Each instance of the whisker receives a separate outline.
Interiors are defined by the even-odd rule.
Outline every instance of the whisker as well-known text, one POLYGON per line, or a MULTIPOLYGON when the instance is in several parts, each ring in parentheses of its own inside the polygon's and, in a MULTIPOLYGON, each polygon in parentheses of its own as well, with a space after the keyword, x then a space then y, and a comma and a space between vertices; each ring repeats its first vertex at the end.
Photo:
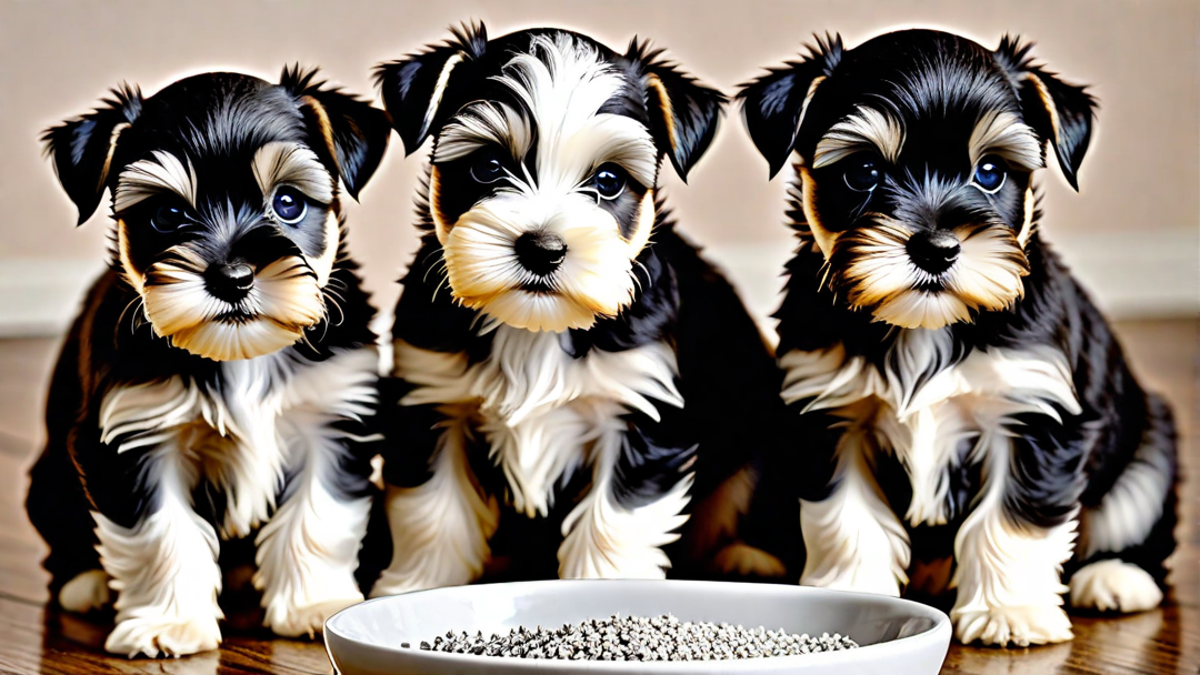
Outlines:
MULTIPOLYGON (((637 260, 634 260, 633 263, 636 267, 641 269, 645 273, 647 280, 647 284, 649 284, 651 280, 651 276, 649 271, 644 264, 637 260)), ((631 274, 633 277, 639 294, 644 291, 640 278, 637 274, 636 270, 631 270, 631 274)))
POLYGON ((433 293, 431 298, 431 302, 435 302, 438 294, 443 286, 448 285, 448 275, 442 277, 442 280, 438 284, 433 293))
POLYGON ((131 306, 138 305, 137 309, 135 309, 135 313, 132 317, 131 324, 131 333, 136 331, 138 325, 137 323, 138 313, 144 301, 140 294, 130 300, 122 311, 118 318, 117 324, 120 325, 131 306))
POLYGON ((438 260, 433 261, 426 270, 421 282, 428 283, 428 275, 432 272, 434 272, 439 264, 444 268, 446 264, 443 248, 439 248, 435 251, 430 253, 430 255, 437 255, 439 256, 438 260))

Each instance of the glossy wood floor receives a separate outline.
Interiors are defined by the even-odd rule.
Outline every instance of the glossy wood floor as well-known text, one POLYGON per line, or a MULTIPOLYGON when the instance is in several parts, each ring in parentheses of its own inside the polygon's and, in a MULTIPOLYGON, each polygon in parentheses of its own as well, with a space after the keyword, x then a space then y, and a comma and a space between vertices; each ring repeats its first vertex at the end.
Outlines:
MULTIPOLYGON (((108 657, 100 648, 109 627, 102 622, 44 610, 46 577, 38 564, 45 550, 24 515, 25 472, 42 438, 41 405, 56 343, 50 340, 0 341, 0 673, 161 673, 178 674, 241 673, 324 674, 332 671, 320 642, 271 639, 254 630, 257 620, 253 613, 228 611, 232 623, 225 627, 226 640, 221 651, 168 661, 108 657)), ((1197 367, 1200 323, 1180 320, 1120 324, 1118 328, 1139 374, 1148 385, 1166 394, 1174 405, 1184 439, 1182 454, 1186 481, 1181 502, 1180 549, 1176 555, 1173 599, 1161 610, 1124 618, 1075 617, 1076 638, 1072 643, 1024 650, 998 650, 952 647, 944 672, 981 674, 1090 673, 1200 673, 1200 445, 1197 441, 1197 367)), ((227 588, 236 589, 239 579, 227 579, 227 588)))

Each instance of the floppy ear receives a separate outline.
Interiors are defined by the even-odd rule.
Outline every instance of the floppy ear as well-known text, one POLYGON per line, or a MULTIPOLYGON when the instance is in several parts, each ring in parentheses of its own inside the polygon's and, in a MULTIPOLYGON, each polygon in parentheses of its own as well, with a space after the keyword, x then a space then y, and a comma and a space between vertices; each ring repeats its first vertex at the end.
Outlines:
POLYGON ((302 72, 298 64, 292 68, 284 67, 280 85, 294 94, 301 104, 306 123, 313 138, 319 139, 312 148, 336 177, 340 177, 350 195, 356 199, 379 165, 385 152, 390 137, 390 122, 386 113, 355 97, 344 93, 339 89, 325 89, 322 82, 315 82, 316 68, 302 72))
POLYGON ((1078 191, 1078 171, 1089 145, 1097 106, 1097 100, 1087 92, 1085 86, 1076 86, 1063 82, 1054 74, 1034 65, 1030 53, 1033 43, 1021 44, 1019 38, 1004 36, 995 54, 997 59, 1008 71, 1016 83, 1025 121, 1044 139, 1049 139, 1054 147, 1062 172, 1070 185, 1078 191))
POLYGON ((77 207, 79 214, 77 225, 81 225, 89 219, 97 207, 102 196, 119 134, 137 118, 141 110, 142 96, 139 89, 124 84, 112 91, 112 97, 103 100, 103 106, 90 113, 48 129, 42 135, 46 155, 52 158, 57 177, 64 190, 77 207))
POLYGON ((748 132, 756 147, 769 163, 769 175, 772 179, 786 163, 795 147, 807 108, 822 81, 830 75, 841 59, 843 47, 840 35, 816 37, 816 45, 805 45, 808 53, 804 60, 788 62, 781 68, 768 69, 768 74, 744 85, 736 97, 742 102, 742 116, 748 132))
POLYGON ((680 71, 675 64, 662 59, 664 49, 649 50, 648 42, 641 42, 635 37, 631 42, 625 57, 640 67, 646 92, 646 103, 650 119, 650 130, 657 146, 665 151, 680 178, 686 183, 688 172, 705 152, 715 135, 726 99, 719 91, 699 84, 694 78, 680 71))
POLYGON ((401 138, 407 155, 412 154, 437 127, 438 113, 446 113, 440 107, 453 73, 466 62, 479 58, 486 52, 487 35, 485 26, 480 22, 450 28, 453 38, 440 45, 431 46, 424 52, 407 56, 399 60, 380 64, 375 69, 375 80, 395 129, 401 138))

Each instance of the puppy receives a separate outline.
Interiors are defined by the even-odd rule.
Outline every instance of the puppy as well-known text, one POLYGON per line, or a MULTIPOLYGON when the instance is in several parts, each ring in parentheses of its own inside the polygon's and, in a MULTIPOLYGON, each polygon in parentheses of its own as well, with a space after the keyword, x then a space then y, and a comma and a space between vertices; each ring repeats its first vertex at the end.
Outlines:
POLYGON ((799 241, 778 318, 784 399, 793 409, 802 534, 807 553, 801 583, 897 595, 903 588, 935 594, 956 587, 952 616, 958 640, 995 645, 1060 642, 1073 635, 1060 595, 1069 591, 1074 607, 1134 613, 1160 603, 1175 522, 1176 444, 1170 409, 1137 383, 1107 322, 1038 233, 1038 213, 1031 175, 1045 165, 1045 143, 1052 145, 1063 173, 1073 188, 1092 132, 1095 99, 1032 62, 1029 45, 1005 37, 995 52, 955 35, 925 29, 888 33, 847 51, 838 38, 819 42, 804 59, 770 71, 739 93, 749 134, 775 173, 796 153, 791 213, 799 241))
MULTIPOLYGON (((523 30, 490 41, 482 24, 456 30, 451 41, 377 68, 378 83, 388 110, 409 154, 433 136, 433 152, 418 206, 423 239, 395 312, 393 375, 402 386, 395 409, 389 406, 384 472, 393 554, 372 595, 471 582, 482 574, 504 511, 506 527, 531 519, 545 526, 533 534, 506 537, 528 561, 524 576, 554 575, 537 564, 556 555, 559 577, 662 577, 673 561, 664 550, 688 519, 693 495, 745 493, 742 469, 761 439, 779 378, 760 335, 730 285, 675 232, 658 196, 658 170, 664 155, 684 178, 714 137, 724 97, 692 79, 637 40, 622 54, 580 34, 554 29, 523 30)), ((714 506, 689 541, 698 551, 729 543, 737 513, 714 506)))
POLYGON ((215 648, 220 640, 218 540, 257 535, 255 586, 262 591, 266 625, 281 636, 313 635, 330 613, 362 598, 353 575, 369 509, 369 460, 363 425, 377 403, 376 354, 368 322, 373 313, 346 252, 338 179, 355 198, 379 164, 391 130, 386 113, 314 80, 315 71, 285 69, 279 85, 235 73, 207 73, 178 81, 150 97, 125 86, 94 111, 48 130, 43 138, 63 188, 78 207, 80 224, 91 216, 107 187, 112 193, 112 266, 89 291, 55 368, 47 408, 48 445, 32 470, 27 510, 48 545, 52 595, 64 609, 83 612, 106 605, 115 590, 116 625, 105 645, 114 654, 176 656, 215 648))

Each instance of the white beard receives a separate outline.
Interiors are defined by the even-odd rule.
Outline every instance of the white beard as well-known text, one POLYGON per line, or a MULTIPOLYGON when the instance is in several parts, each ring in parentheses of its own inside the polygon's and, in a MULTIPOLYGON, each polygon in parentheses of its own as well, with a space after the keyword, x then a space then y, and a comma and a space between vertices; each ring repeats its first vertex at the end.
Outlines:
POLYGON ((904 245, 912 233, 900 222, 885 220, 875 227, 863 229, 855 234, 868 242, 855 244, 855 255, 841 276, 850 283, 847 300, 852 307, 873 307, 873 319, 904 328, 937 329, 953 323, 972 321, 972 311, 999 311, 1011 306, 1024 295, 1023 277, 1027 273, 1022 252, 1016 236, 1006 229, 994 226, 973 231, 969 228, 961 228, 955 232, 962 248, 959 257, 941 277, 945 288, 940 291, 917 290, 918 285, 936 278, 912 263, 904 245))
POLYGON ((197 262, 186 267, 170 263, 154 264, 146 276, 155 283, 147 283, 141 288, 145 312, 157 335, 169 338, 174 346, 216 361, 244 360, 273 353, 302 339, 306 328, 313 326, 323 318, 326 311, 321 290, 314 276, 300 258, 285 258, 272 263, 256 273, 254 284, 246 298, 236 306, 252 318, 226 322, 216 318, 236 307, 209 295, 203 277, 194 270, 202 266, 197 262))
MULTIPOLYGON (((614 317, 633 300, 636 287, 632 264, 642 246, 622 239, 614 217, 597 205, 594 198, 581 193, 555 199, 538 195, 501 194, 478 204, 462 216, 446 236, 444 250, 448 279, 455 298, 466 307, 481 310, 500 323, 533 331, 560 332, 569 329, 587 329, 594 325, 597 317, 614 317), (522 290, 521 286, 536 279, 518 263, 513 245, 526 232, 539 230, 560 235, 568 248, 562 264, 548 279, 554 293, 536 293, 522 290)), ((639 217, 650 221, 639 226, 649 234, 654 216, 651 191, 646 192, 639 217)))

